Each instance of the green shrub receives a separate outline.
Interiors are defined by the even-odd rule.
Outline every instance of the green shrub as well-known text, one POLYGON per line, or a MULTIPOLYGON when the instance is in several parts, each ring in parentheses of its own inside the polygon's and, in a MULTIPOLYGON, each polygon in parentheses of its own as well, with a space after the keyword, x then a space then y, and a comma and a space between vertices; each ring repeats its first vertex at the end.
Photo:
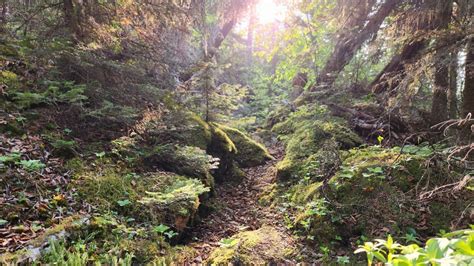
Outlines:
POLYGON ((89 116, 101 119, 106 119, 118 122, 122 122, 129 123, 133 122, 138 116, 138 111, 132 107, 116 105, 110 101, 104 100, 101 107, 98 109, 90 111, 86 114, 89 116))
POLYGON ((434 265, 473 265, 474 261, 474 226, 473 229, 460 230, 445 234, 441 237, 428 239, 424 247, 421 247, 417 244, 403 245, 394 241, 392 237, 388 236, 387 240, 377 239, 375 243, 371 242, 366 242, 357 249, 354 253, 359 253, 366 252, 368 265, 372 265, 373 262, 378 261, 386 265, 401 266, 434 265))
POLYGON ((87 251, 82 248, 78 248, 79 245, 75 246, 76 250, 72 251, 67 249, 64 242, 55 240, 51 240, 49 243, 49 246, 42 255, 41 261, 48 265, 60 265, 75 266, 90 265, 93 263, 97 265, 108 265, 127 266, 131 266, 134 255, 127 253, 122 257, 118 257, 113 255, 107 254, 102 255, 98 257, 91 256, 87 251))

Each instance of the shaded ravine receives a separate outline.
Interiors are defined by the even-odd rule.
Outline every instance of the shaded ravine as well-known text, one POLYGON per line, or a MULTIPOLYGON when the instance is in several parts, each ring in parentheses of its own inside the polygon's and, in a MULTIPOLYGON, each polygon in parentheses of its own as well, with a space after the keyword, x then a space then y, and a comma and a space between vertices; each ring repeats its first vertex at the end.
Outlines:
POLYGON ((206 217, 193 229, 192 236, 192 242, 188 245, 195 249, 198 255, 189 263, 200 263, 205 261, 216 247, 219 247, 219 243, 221 239, 230 237, 240 232, 259 229, 263 225, 271 226, 282 233, 287 236, 287 240, 291 246, 297 245, 292 235, 287 230, 283 222, 282 214, 275 209, 268 206, 261 205, 258 201, 261 194, 266 188, 275 182, 276 174, 276 165, 284 156, 283 148, 277 146, 268 150, 276 160, 269 161, 262 165, 245 169, 245 178, 240 184, 223 184, 216 187, 216 195, 212 200, 216 207, 216 210, 206 217))

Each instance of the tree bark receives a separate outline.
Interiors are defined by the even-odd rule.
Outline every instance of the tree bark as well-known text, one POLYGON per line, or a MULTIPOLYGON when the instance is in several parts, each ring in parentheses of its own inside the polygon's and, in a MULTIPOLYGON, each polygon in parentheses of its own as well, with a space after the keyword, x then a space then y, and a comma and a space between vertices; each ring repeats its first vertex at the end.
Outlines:
POLYGON ((394 90, 406 76, 405 65, 416 61, 421 55, 429 40, 429 35, 427 32, 435 29, 446 28, 452 13, 453 0, 445 0, 441 1, 437 0, 418 1, 417 6, 418 10, 414 10, 412 16, 417 16, 419 17, 410 19, 417 21, 417 27, 413 29, 413 39, 408 41, 401 50, 399 54, 393 57, 389 63, 376 77, 369 87, 375 93, 389 92, 394 90), (422 32, 420 36, 416 36, 418 32, 422 32))
MULTIPOLYGON (((435 68, 433 88, 433 93, 431 113, 431 118, 432 126, 448 119, 448 89, 450 85, 449 82, 449 56, 447 56, 445 51, 437 50, 435 57, 435 68)), ((451 19, 453 4, 453 0, 444 0, 435 5, 435 10, 436 18, 431 27, 440 30, 445 30, 447 29, 451 19)), ((438 38, 438 42, 444 43, 449 41, 446 36, 438 38)))
POLYGON ((451 119, 455 119, 458 117, 457 90, 457 78, 458 62, 457 64, 458 57, 457 50, 453 52, 452 52, 450 56, 449 69, 449 85, 447 94, 448 102, 448 110, 449 118, 451 119))
POLYGON ((0 6, 1 10, 0 15, 0 33, 4 33, 6 30, 7 17, 7 13, 8 9, 7 0, 0 0, 0 6))
POLYGON ((413 60, 419 55, 421 50, 425 47, 425 40, 421 40, 412 42, 404 46, 402 50, 399 54, 394 56, 391 60, 384 68, 376 77, 368 87, 375 93, 381 93, 387 91, 391 91, 398 86, 401 81, 403 76, 405 75, 404 70, 405 68, 404 63, 408 61, 413 60))
MULTIPOLYGON (((465 81, 462 96, 461 118, 466 118, 470 114, 474 117, 474 37, 471 37, 468 46, 467 51, 465 73, 465 81)), ((459 144, 468 144, 473 142, 472 140, 473 132, 471 127, 474 126, 472 123, 466 123, 459 133, 459 144)))
POLYGON ((253 5, 250 7, 249 22, 247 36, 246 44, 247 46, 247 61, 248 65, 251 65, 253 60, 253 56, 254 46, 253 42, 254 40, 254 34, 256 19, 256 7, 257 6, 253 5))
POLYGON ((448 68, 444 62, 438 62, 439 65, 435 68, 433 90, 432 102, 431 113, 431 124, 435 125, 448 119, 448 101, 447 92, 449 85, 448 73, 448 68))
POLYGON ((66 25, 69 29, 74 38, 77 38, 77 35, 79 31, 79 22, 76 14, 74 5, 73 0, 63 0, 64 19, 66 25))
MULTIPOLYGON (((376 34, 384 20, 402 1, 400 0, 386 0, 378 9, 376 13, 367 20, 366 18, 358 20, 358 25, 354 27, 358 29, 355 34, 342 34, 337 41, 334 49, 332 53, 318 77, 316 81, 316 85, 309 90, 314 91, 321 89, 330 88, 333 84, 337 77, 337 76, 352 59, 355 54, 367 40, 371 38, 375 34, 376 34)), ((368 15, 372 7, 366 9, 368 15)), ((371 2, 372 6, 376 2, 371 2)))

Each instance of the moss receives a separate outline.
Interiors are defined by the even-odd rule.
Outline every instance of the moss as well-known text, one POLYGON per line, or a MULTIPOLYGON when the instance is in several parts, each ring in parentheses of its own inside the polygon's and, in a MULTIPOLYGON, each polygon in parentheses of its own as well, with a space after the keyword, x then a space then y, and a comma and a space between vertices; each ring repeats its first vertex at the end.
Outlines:
POLYGON ((288 244, 288 238, 272 227, 264 226, 257 230, 244 232, 234 235, 231 239, 231 244, 222 246, 213 251, 206 263, 221 265, 232 263, 233 264, 257 264, 280 263, 285 261, 285 260, 293 251, 290 244, 288 244))
POLYGON ((221 130, 226 133, 231 142, 235 145, 237 152, 235 158, 240 167, 251 167, 259 165, 264 163, 264 162, 273 158, 268 152, 266 148, 262 145, 256 142, 249 137, 247 135, 236 129, 214 123, 213 125, 221 130))
POLYGON ((214 150, 218 150, 224 153, 232 153, 236 154, 237 152, 237 147, 229 136, 223 129, 221 126, 215 123, 212 123, 211 126, 212 138, 212 142, 214 150))
POLYGON ((193 259, 197 256, 197 250, 190 247, 184 246, 172 246, 174 247, 169 247, 164 255, 162 250, 160 251, 161 255, 154 258, 146 265, 177 265, 175 264, 182 265, 187 264, 193 259))
POLYGON ((206 150, 211 141, 212 134, 210 126, 198 116, 194 113, 181 111, 174 111, 164 117, 162 122, 159 127, 153 127, 146 129, 149 135, 150 141, 153 145, 162 144, 179 144, 185 146, 195 146, 200 148, 206 150))
POLYGON ((204 186, 199 180, 176 176, 170 176, 169 178, 158 184, 153 187, 149 187, 145 194, 138 202, 146 206, 149 211, 150 216, 157 217, 153 220, 173 225, 180 232, 184 230, 190 221, 192 221, 197 211, 200 204, 199 196, 204 193, 209 192, 209 188, 204 186))
POLYGON ((160 169, 176 173, 176 174, 183 175, 200 179, 204 184, 212 189, 214 186, 214 178, 211 173, 212 164, 211 163, 212 157, 207 154, 206 151, 197 147, 187 146, 160 145, 155 147, 144 156, 143 161, 146 166, 153 169, 160 169))
POLYGON ((321 182, 314 182, 316 183, 304 184, 299 184, 292 187, 289 191, 290 196, 289 198, 291 202, 296 203, 305 203, 314 199, 318 197, 319 195, 319 190, 322 184, 321 182))
POLYGON ((0 255, 0 264, 9 265, 25 264, 25 263, 37 260, 40 255, 41 248, 51 239, 55 239, 63 237, 67 237, 66 236, 67 231, 80 229, 83 217, 79 215, 75 215, 62 219, 59 224, 54 225, 44 231, 35 238, 27 242, 27 248, 21 249, 15 252, 8 252, 0 255))
POLYGON ((74 215, 66 218, 62 220, 59 224, 55 225, 48 229, 38 237, 32 240, 30 243, 32 246, 37 247, 46 243, 47 243, 49 238, 54 235, 71 230, 76 230, 74 229, 80 228, 81 224, 82 217, 78 215, 74 215))
POLYGON ((328 115, 325 106, 314 107, 302 106, 285 121, 275 125, 272 130, 281 135, 282 140, 286 142, 286 154, 284 160, 278 164, 277 169, 278 169, 277 176, 279 180, 299 179, 308 175, 313 178, 321 178, 333 167, 335 162, 338 161, 338 154, 337 150, 341 148, 346 149, 358 146, 362 143, 360 137, 351 130, 349 128, 343 120, 328 115))
POLYGON ((115 211, 122 215, 134 217, 138 221, 157 223, 165 223, 173 225, 181 231, 189 222, 193 220, 199 205, 199 196, 210 189, 198 180, 163 172, 146 174, 140 176, 120 169, 115 165, 109 165, 105 164, 98 168, 89 168, 83 169, 77 172, 74 177, 73 188, 77 190, 81 198, 93 205, 100 211, 115 211))
POLYGON ((224 131, 215 125, 211 123, 211 129, 212 135, 211 142, 207 150, 213 157, 219 158, 219 164, 218 168, 214 170, 214 174, 216 181, 223 182, 240 182, 244 175, 243 171, 239 168, 235 160, 235 157, 237 153, 237 149, 234 143, 224 131))
POLYGON ((273 202, 274 202, 278 195, 278 190, 277 185, 276 183, 272 183, 272 184, 264 188, 264 190, 260 195, 258 200, 259 204, 264 206, 268 206, 273 202))
POLYGON ((5 57, 19 57, 18 48, 10 44, 0 43, 0 58, 5 57))

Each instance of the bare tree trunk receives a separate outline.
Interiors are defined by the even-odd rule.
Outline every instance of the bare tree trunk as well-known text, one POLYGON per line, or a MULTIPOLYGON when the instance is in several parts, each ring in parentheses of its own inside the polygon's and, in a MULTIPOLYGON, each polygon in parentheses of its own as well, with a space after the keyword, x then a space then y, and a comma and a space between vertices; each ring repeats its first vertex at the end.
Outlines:
POLYGON ((448 102, 448 108, 449 118, 451 119, 455 119, 458 117, 457 90, 457 78, 458 62, 457 64, 458 57, 457 50, 453 52, 452 52, 450 56, 449 69, 449 85, 447 94, 448 102))
POLYGON ((366 8, 366 17, 358 19, 356 29, 360 29, 354 34, 342 34, 340 38, 337 40, 336 45, 332 53, 318 77, 316 82, 316 86, 314 86, 309 90, 314 91, 318 89, 324 89, 332 86, 337 76, 352 59, 356 52, 360 49, 364 42, 370 39, 375 34, 376 34, 384 20, 402 1, 400 0, 386 0, 378 9, 376 13, 374 14, 367 20, 367 16, 375 3, 371 1, 366 8))
POLYGON ((434 125, 439 123, 448 119, 448 102, 447 91, 449 86, 448 67, 445 62, 440 61, 438 67, 435 67, 433 92, 431 112, 431 124, 434 125))
MULTIPOLYGON (((432 104, 431 113, 431 118, 432 126, 448 119, 448 89, 450 85, 449 82, 449 57, 444 50, 437 50, 435 57, 435 67, 432 104)), ((451 19, 452 10, 453 4, 453 0, 444 0, 436 4, 435 14, 437 16, 431 27, 439 30, 443 30, 447 29, 451 19)), ((442 43, 448 42, 447 37, 441 37, 438 41, 442 43)))
POLYGON ((76 14, 75 9, 73 2, 73 0, 63 0, 64 17, 66 26, 68 27, 72 34, 74 38, 77 38, 77 34, 79 31, 79 22, 76 14))
MULTIPOLYGON (((466 62, 465 73, 465 81, 462 96, 461 118, 465 118, 470 114, 474 116, 474 38, 471 37, 467 50, 466 62)), ((473 134, 472 127, 474 124, 468 122, 460 131, 459 136, 459 140, 460 144, 467 144, 472 143, 472 138, 473 134)))
POLYGON ((8 9, 7 0, 0 0, 0 6, 1 10, 0 15, 0 34, 5 32, 6 28, 7 17, 7 13, 8 9))
POLYGON ((376 77, 369 86, 373 92, 377 93, 381 93, 387 91, 391 91, 398 86, 401 80, 405 73, 404 72, 405 67, 404 62, 417 57, 421 51, 425 46, 425 40, 421 40, 412 42, 404 46, 402 50, 399 54, 394 56, 391 60, 384 68, 376 77))
POLYGON ((257 6, 253 5, 250 7, 249 22, 247 36, 247 61, 249 65, 251 65, 253 60, 253 51, 254 49, 253 44, 254 38, 254 34, 256 19, 256 7, 257 6))

